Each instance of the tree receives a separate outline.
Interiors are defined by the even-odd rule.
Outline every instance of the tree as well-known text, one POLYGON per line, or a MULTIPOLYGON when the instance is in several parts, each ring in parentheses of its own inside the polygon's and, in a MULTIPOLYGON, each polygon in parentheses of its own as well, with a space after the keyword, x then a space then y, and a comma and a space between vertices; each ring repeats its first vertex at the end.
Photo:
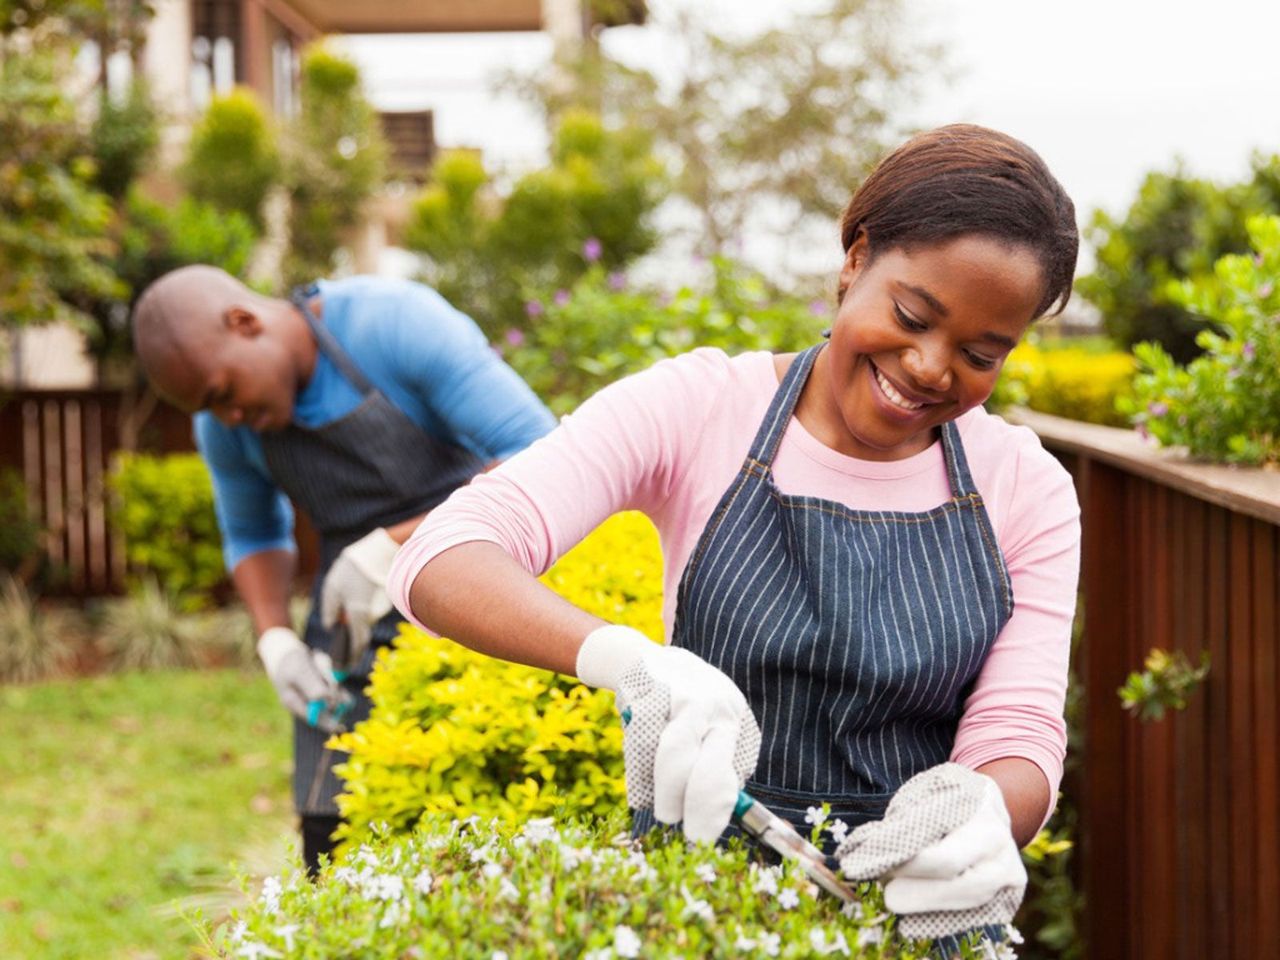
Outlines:
POLYGON ((823 10, 794 17, 790 23, 744 39, 725 36, 691 5, 677 14, 674 22, 650 24, 672 38, 668 58, 674 78, 662 82, 650 72, 624 67, 589 44, 578 59, 523 87, 554 117, 572 103, 600 110, 612 123, 621 117, 656 134, 660 155, 675 172, 674 189, 697 212, 704 253, 721 253, 745 232, 755 210, 773 205, 794 228, 807 221, 829 222, 841 212, 853 189, 903 131, 891 118, 923 74, 923 63, 936 72, 941 54, 903 40, 905 28, 899 0, 834 0, 823 10))
POLYGON ((1097 250, 1095 272, 1078 280, 1076 289, 1101 311, 1106 332, 1126 348, 1142 341, 1159 342, 1177 362, 1186 363, 1201 353, 1195 338, 1208 321, 1187 309, 1169 292, 1180 280, 1207 277, 1220 257, 1250 249, 1246 221, 1253 213, 1280 212, 1280 157, 1254 157, 1252 180, 1227 186, 1188 176, 1179 166, 1171 173, 1153 172, 1148 174, 1122 220, 1098 210, 1086 232, 1097 250))
POLYGON ((284 270, 289 284, 309 282, 332 271, 334 257, 346 233, 359 222, 363 205, 384 180, 387 150, 376 112, 361 91, 357 65, 320 44, 305 50, 301 67, 301 111, 287 131, 285 176, 290 196, 290 242, 284 270))
POLYGON ((247 88, 238 88, 213 100, 193 129, 181 175, 192 196, 221 210, 242 214, 260 233, 263 229, 263 203, 281 178, 281 164, 274 130, 256 96, 247 88))

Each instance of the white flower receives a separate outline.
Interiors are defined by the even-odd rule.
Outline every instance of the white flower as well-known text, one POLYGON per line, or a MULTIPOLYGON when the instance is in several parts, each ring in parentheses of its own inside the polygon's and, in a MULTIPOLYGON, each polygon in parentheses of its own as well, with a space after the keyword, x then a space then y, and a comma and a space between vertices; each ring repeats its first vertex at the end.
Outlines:
POLYGON ((1003 943, 995 944, 987 938, 982 941, 983 953, 990 960, 1017 960, 1017 954, 1008 943, 1003 943))
POLYGON ((784 889, 778 894, 777 899, 778 904, 784 909, 792 909, 799 904, 799 896, 797 892, 794 888, 789 887, 784 889))
POLYGON ((523 828, 522 835, 530 842, 535 844, 559 839, 559 835, 552 818, 539 818, 529 820, 523 828))
POLYGON ((343 882, 352 887, 357 885, 359 878, 355 870, 348 866, 341 866, 334 870, 333 875, 333 880, 343 882))
POLYGON ((379 928, 387 928, 400 925, 404 921, 406 914, 405 907, 401 901, 397 900, 390 903, 384 911, 382 918, 379 924, 379 928))
POLYGON ((391 875, 373 875, 366 883, 364 891, 366 896, 370 896, 376 899, 392 901, 397 901, 404 895, 404 881, 402 877, 391 875))
POLYGON ((780 934, 772 933, 761 933, 759 943, 760 948, 768 957, 776 957, 780 951, 781 943, 781 938, 780 934))
POLYGON ((697 866, 694 871, 697 876, 707 884, 715 883, 717 876, 714 865, 705 863, 697 866))
POLYGON ((857 901, 853 901, 844 904, 840 909, 840 913, 845 917, 850 919, 857 920, 861 918, 863 914, 863 907, 861 903, 857 901))
POLYGON ((777 874, 771 869, 767 868, 759 871, 755 881, 754 888, 755 892, 771 895, 776 895, 778 892, 777 874))
POLYGON ((494 863, 486 863, 482 869, 482 873, 486 878, 491 879, 500 876, 504 873, 504 869, 501 865, 494 863))
POLYGON ((251 941, 247 941, 237 951, 235 956, 243 957, 247 960, 269 960, 269 958, 280 958, 284 955, 266 945, 251 941))
POLYGON ((520 900, 520 893, 517 887, 508 879, 504 878, 500 885, 499 892, 502 897, 513 902, 520 900))
POLYGON ((275 876, 264 879, 260 897, 264 912, 269 915, 274 913, 278 910, 282 887, 280 880, 275 876))
POLYGON ((620 924, 614 927, 614 950, 619 958, 639 958, 642 942, 638 935, 627 925, 620 924))
POLYGON ((229 936, 232 943, 237 944, 244 940, 247 930, 247 922, 241 919, 232 930, 229 936))
POLYGON ((489 862, 492 858, 491 847, 487 844, 484 846, 473 849, 470 853, 470 863, 489 862))
POLYGON ((682 885, 681 892, 686 904, 684 916, 694 915, 708 923, 714 922, 714 912, 709 903, 704 900, 692 897, 687 888, 682 885))
POLYGON ((413 881, 413 887, 416 892, 424 896, 430 894, 434 880, 433 876, 430 871, 424 868, 418 874, 413 881))
POLYGON ((861 947, 881 944, 884 939, 884 932, 880 927, 876 926, 862 928, 858 931, 857 940, 857 945, 861 947))
POLYGON ((847 835, 850 827, 843 820, 836 818, 829 829, 834 840, 838 843, 843 842, 847 835))
POLYGON ((819 826, 823 824, 827 818, 827 814, 821 807, 813 806, 809 806, 806 811, 805 822, 815 826, 819 826))
POLYGON ((828 944, 825 931, 818 929, 810 930, 810 943, 814 950, 823 955, 827 955, 838 952, 847 957, 850 953, 848 944, 842 933, 837 932, 834 939, 828 944))
POLYGON ((734 949, 740 951, 747 952, 752 951, 756 948, 757 944, 755 940, 746 936, 743 932, 739 931, 739 934, 734 944, 734 949))
POLYGON ((300 928, 298 924, 288 924, 276 928, 275 933, 285 941, 285 949, 290 952, 294 949, 294 935, 300 928))
POLYGON ((606 947, 587 952, 581 955, 581 960, 612 960, 613 956, 613 952, 611 948, 606 947))
POLYGON ((491 960, 509 960, 508 954, 502 950, 494 950, 491 956, 491 960))
POLYGON ((1014 925, 1010 924, 1005 927, 1009 942, 1019 945, 1023 944, 1025 941, 1023 936, 1014 925))

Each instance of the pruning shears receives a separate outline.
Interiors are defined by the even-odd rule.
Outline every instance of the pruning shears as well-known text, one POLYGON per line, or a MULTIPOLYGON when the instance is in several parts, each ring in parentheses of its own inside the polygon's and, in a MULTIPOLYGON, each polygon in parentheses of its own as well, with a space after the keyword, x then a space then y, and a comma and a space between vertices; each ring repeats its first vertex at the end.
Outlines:
MULTIPOLYGON (((322 651, 318 651, 313 654, 317 667, 331 682, 325 697, 308 701, 306 721, 310 726, 329 732, 340 732, 346 729, 346 717, 354 707, 356 702, 352 693, 342 686, 349 672, 334 669, 332 656, 322 651)), ((347 641, 345 628, 340 625, 333 630, 334 651, 344 655, 347 641)))
MULTIPOLYGON (((740 789, 731 818, 752 838, 785 858, 796 862, 808 877, 821 888, 846 903, 858 902, 858 898, 850 886, 828 867, 823 853, 794 829, 788 822, 778 816, 744 790, 740 789)), ((632 718, 629 706, 620 713, 624 728, 632 718)))

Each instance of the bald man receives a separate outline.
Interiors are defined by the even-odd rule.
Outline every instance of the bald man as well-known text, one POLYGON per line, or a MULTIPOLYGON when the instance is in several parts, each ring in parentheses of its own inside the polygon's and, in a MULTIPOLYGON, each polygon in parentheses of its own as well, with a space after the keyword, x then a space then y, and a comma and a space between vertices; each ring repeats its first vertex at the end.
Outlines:
POLYGON ((332 850, 340 785, 331 768, 344 757, 323 747, 331 731, 367 717, 370 704, 363 692, 376 648, 392 642, 400 619, 385 594, 385 579, 394 554, 424 515, 478 472, 522 449, 556 425, 553 416, 489 346, 475 323, 422 284, 371 277, 321 282, 284 300, 261 296, 215 267, 191 266, 166 274, 145 291, 134 311, 134 342, 142 367, 160 396, 193 415, 196 443, 210 469, 227 567, 255 625, 259 655, 282 703, 294 714, 294 800, 301 819, 304 859, 314 874, 321 854, 332 850), (321 565, 303 638, 291 630, 288 603, 295 565, 291 500, 306 510, 321 535, 321 565))

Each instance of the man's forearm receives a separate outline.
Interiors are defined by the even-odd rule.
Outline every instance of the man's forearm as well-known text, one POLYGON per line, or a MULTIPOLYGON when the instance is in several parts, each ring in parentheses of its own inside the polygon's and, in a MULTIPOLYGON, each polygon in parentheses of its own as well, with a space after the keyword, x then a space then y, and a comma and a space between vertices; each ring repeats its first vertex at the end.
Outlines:
POLYGON ((1001 789, 1012 823, 1013 836, 1019 847, 1027 845, 1035 836, 1052 801, 1047 781, 1039 766, 1028 760, 1014 757, 1008 757, 989 762, 978 768, 978 772, 994 779, 1001 789))
POLYGON ((251 554, 237 564, 232 573, 232 579, 251 617, 257 635, 272 627, 291 626, 289 603, 296 564, 295 553, 285 550, 269 550, 251 554))

